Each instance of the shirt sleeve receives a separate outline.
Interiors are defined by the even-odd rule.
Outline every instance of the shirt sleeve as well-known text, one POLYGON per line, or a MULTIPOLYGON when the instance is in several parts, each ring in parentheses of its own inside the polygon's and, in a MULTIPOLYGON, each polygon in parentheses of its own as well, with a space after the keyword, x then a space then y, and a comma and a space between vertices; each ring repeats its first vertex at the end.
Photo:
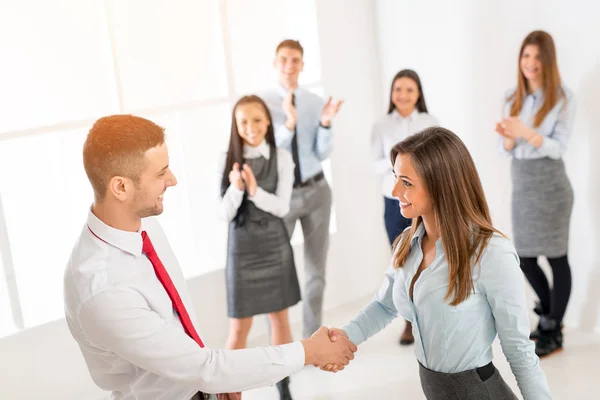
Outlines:
POLYGON ((114 353, 138 367, 176 382, 187 385, 196 390, 208 393, 222 393, 243 391, 258 387, 271 385, 299 370, 305 365, 305 355, 303 345, 299 342, 279 346, 238 350, 222 350, 202 348, 182 330, 181 326, 169 323, 149 307, 145 298, 138 292, 132 289, 111 289, 101 293, 84 304, 79 316, 80 322, 87 339, 102 349, 114 353))
POLYGON ((543 142, 539 149, 542 152, 548 157, 552 159, 560 159, 564 154, 566 150, 568 141, 571 134, 572 129, 575 116, 575 100, 573 95, 569 92, 568 92, 559 112, 556 122, 550 135, 543 135, 543 142))
MULTIPOLYGON (((514 156, 514 150, 517 146, 519 141, 518 139, 515 147, 511 150, 507 150, 504 146, 504 137, 496 132, 495 133, 498 137, 497 145, 498 153, 507 157, 511 157, 514 156)), ((510 104, 507 100, 512 93, 515 91, 511 89, 504 94, 502 105, 502 110, 501 115, 502 119, 509 117, 509 110, 510 104)))
POLYGON ((322 161, 326 160, 331 155, 333 148, 333 122, 328 129, 318 124, 317 131, 315 149, 316 154, 318 159, 322 161))
POLYGON ((371 133, 371 152, 375 173, 380 176, 389 174, 392 170, 390 158, 390 154, 384 150, 383 135, 384 134, 381 128, 381 124, 376 123, 372 126, 371 133))
POLYGON ((288 151, 281 149, 277 149, 277 153, 278 157, 277 161, 278 181, 275 193, 270 193, 259 187, 254 196, 247 198, 251 201, 259 208, 278 217, 283 217, 289 212, 294 180, 294 171, 295 165, 291 155, 288 151))
MULTIPOLYGON (((245 191, 239 189, 235 186, 230 184, 223 196, 219 198, 218 213, 219 218, 229 222, 233 220, 242 202, 245 191)), ((224 155, 220 161, 218 180, 219 185, 218 190, 219 195, 221 192, 220 186, 222 177, 221 172, 222 174, 226 160, 224 155)))
POLYGON ((352 321, 342 328, 347 333, 349 338, 355 345, 359 345, 373 335, 385 328, 398 314, 393 302, 393 293, 396 270, 390 266, 386 272, 384 280, 374 299, 364 308, 358 314, 352 321))
POLYGON ((510 365, 524 399, 529 400, 546 400, 551 399, 548 383, 539 363, 539 359, 535 352, 535 343, 529 339, 530 330, 525 290, 525 281, 519 265, 519 259, 513 249, 509 250, 489 244, 487 253, 481 261, 481 275, 477 284, 481 291, 486 297, 491 309, 495 321, 495 325, 501 344, 502 349, 510 365))
POLYGON ((290 130, 285 126, 285 121, 281 122, 274 122, 274 132, 277 146, 287 148, 291 146, 292 139, 295 132, 290 130))
MULTIPOLYGON (((324 161, 331 155, 333 148, 333 121, 331 121, 331 125, 327 128, 320 125, 320 120, 323 108, 325 104, 323 99, 317 96, 315 96, 311 102, 311 113, 315 112, 317 116, 316 127, 316 132, 314 146, 315 154, 320 161, 324 161)), ((311 116, 304 116, 304 118, 311 118, 311 116)), ((299 121, 303 116, 298 116, 299 121)))

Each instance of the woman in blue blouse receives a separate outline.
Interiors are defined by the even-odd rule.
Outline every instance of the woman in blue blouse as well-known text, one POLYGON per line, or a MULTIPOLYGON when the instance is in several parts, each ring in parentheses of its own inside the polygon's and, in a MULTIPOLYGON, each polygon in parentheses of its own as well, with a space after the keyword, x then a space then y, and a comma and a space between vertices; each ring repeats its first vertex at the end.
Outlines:
POLYGON ((515 247, 521 260, 521 268, 539 298, 535 310, 540 316, 538 329, 531 334, 532 339, 537 339, 536 352, 542 358, 562 348, 562 320, 566 310, 571 290, 571 272, 567 257, 570 219, 573 203, 573 192, 562 161, 572 127, 575 105, 572 93, 562 85, 558 69, 553 39, 547 32, 534 31, 525 38, 520 49, 517 89, 510 90, 506 98, 503 121, 497 124, 496 131, 501 135, 499 141, 501 151, 512 157, 511 170, 513 188, 512 199, 512 218, 515 247), (538 256, 546 256, 553 273, 553 286, 550 290, 547 278, 537 262, 538 256))
POLYGON ((534 344, 529 338, 529 324, 525 292, 525 284, 515 249, 509 240, 494 228, 477 170, 465 145, 455 134, 444 128, 431 127, 400 142, 392 149, 391 158, 396 179, 393 194, 400 202, 402 214, 413 221, 410 229, 401 234, 396 241, 393 262, 376 297, 343 330, 333 329, 329 332, 333 341, 337 335, 345 335, 357 346, 400 316, 412 322, 416 355, 419 362, 421 385, 428 400, 490 399, 508 400, 517 398, 493 366, 492 344, 497 334, 525 400, 551 399, 547 382, 534 350, 534 344))

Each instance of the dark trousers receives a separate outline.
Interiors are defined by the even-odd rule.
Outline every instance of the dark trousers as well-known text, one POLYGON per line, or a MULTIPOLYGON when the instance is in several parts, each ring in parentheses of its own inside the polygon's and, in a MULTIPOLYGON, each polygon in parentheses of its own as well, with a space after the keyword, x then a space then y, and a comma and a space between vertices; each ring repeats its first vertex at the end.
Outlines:
POLYGON ((395 240, 399 234, 403 232, 411 223, 411 219, 408 219, 403 216, 400 211, 399 201, 396 199, 391 199, 384 196, 385 205, 384 216, 386 229, 390 245, 392 245, 395 240))

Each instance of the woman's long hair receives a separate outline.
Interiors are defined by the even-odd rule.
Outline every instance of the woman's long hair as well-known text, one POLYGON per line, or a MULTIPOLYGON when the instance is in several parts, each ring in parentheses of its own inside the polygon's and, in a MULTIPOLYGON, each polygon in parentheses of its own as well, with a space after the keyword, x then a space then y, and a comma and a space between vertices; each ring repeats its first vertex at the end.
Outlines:
MULTIPOLYGON (((449 130, 439 127, 431 127, 408 137, 394 146, 391 152, 391 160, 393 165, 398 155, 407 155, 431 198, 435 216, 449 270, 449 285, 446 300, 453 296, 450 304, 454 306, 466 300, 473 291, 472 266, 480 261, 484 249, 495 232, 499 233, 492 224, 488 206, 476 167, 466 147, 459 137, 449 130)), ((410 251, 411 239, 422 222, 422 217, 413 218, 412 226, 397 238, 394 244, 395 251, 393 262, 395 268, 401 268, 405 263, 410 251)))
POLYGON ((416 104, 416 109, 420 112, 428 112, 426 105, 423 91, 421 81, 418 74, 414 71, 409 69, 403 69, 396 74, 392 81, 390 92, 390 97, 388 110, 388 114, 392 113, 395 108, 395 106, 392 101, 392 99, 394 84, 397 80, 404 77, 412 79, 416 84, 418 88, 419 92, 419 97, 416 104))
POLYGON ((533 31, 524 39, 519 53, 518 66, 518 79, 517 90, 506 101, 513 101, 510 111, 510 116, 517 116, 520 114, 524 100, 528 92, 527 81, 521 70, 520 63, 524 50, 527 45, 534 45, 538 47, 539 51, 540 60, 542 67, 542 89, 544 98, 544 102, 534 117, 533 126, 538 127, 550 111, 557 103, 561 96, 566 102, 566 96, 562 88, 560 75, 557 62, 555 46, 552 36, 544 31, 533 31))
MULTIPOLYGON (((240 98, 233 108, 232 114, 230 138, 229 145, 222 177, 221 186, 221 196, 223 196, 230 185, 229 176, 234 164, 237 162, 241 169, 244 164, 243 153, 243 149, 244 141, 240 135, 237 127, 236 114, 237 107, 253 103, 258 104, 262 107, 269 122, 265 139, 267 143, 271 148, 272 152, 276 150, 274 131, 271 114, 264 101, 259 97, 255 95, 249 95, 240 98)), ((247 212, 248 200, 246 191, 242 202, 234 219, 236 226, 240 226, 244 224, 247 212)))

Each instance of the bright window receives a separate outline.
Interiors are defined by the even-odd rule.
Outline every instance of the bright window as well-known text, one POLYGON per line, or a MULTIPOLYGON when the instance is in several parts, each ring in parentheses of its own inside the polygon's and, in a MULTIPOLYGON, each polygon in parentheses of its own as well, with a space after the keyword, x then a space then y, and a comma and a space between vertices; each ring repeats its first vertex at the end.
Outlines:
MULTIPOLYGON (((8 2, 0 14, 0 85, 0 105, 3 111, 0 121, 0 220, 8 232, 0 240, 0 337, 19 331, 21 322, 27 328, 63 317, 62 283, 64 270, 72 248, 84 225, 94 196, 82 166, 82 145, 88 130, 98 117, 118 113, 131 113, 148 118, 166 128, 171 167, 178 180, 178 185, 168 190, 165 199, 165 211, 159 218, 186 276, 191 277, 224 267, 228 224, 216 218, 221 168, 220 161, 229 140, 232 104, 242 95, 275 87, 276 79, 272 64, 276 43, 287 38, 299 39, 305 49, 305 67, 300 84, 322 95, 322 90, 315 2, 303 0, 262 0, 255 2, 240 0, 176 0, 168 3, 154 0, 111 0, 99 1, 55 0, 36 3, 35 9, 23 2, 8 2), (10 256, 1 253, 8 248, 10 256)), ((301 243, 301 231, 298 226, 292 242, 301 243)), ((324 163, 325 173, 331 179, 329 164, 324 163)))

